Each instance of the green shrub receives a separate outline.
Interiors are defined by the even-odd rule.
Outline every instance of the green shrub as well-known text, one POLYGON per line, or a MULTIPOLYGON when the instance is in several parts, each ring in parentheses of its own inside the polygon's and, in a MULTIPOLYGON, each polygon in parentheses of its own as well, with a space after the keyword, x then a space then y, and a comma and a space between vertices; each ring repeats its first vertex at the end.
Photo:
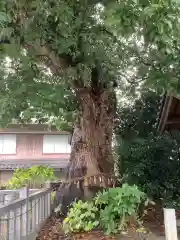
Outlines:
POLYGON ((137 224, 139 209, 139 205, 147 199, 145 194, 139 190, 136 186, 130 186, 124 183, 122 187, 114 188, 98 193, 96 197, 90 202, 84 202, 80 200, 74 203, 70 209, 63 223, 63 228, 66 233, 78 232, 83 231, 90 231, 96 227, 101 226, 106 234, 114 234, 125 229, 128 223, 131 219, 135 220, 137 224))
POLYGON ((127 184, 123 184, 123 186, 122 187, 112 188, 108 190, 98 193, 98 194, 95 198, 95 204, 100 210, 100 223, 106 234, 112 234, 116 233, 125 229, 127 224, 131 217, 132 218, 136 220, 138 215, 139 206, 142 201, 146 199, 146 198, 145 194, 138 189, 137 186, 131 186, 127 184))
POLYGON ((63 224, 63 228, 66 234, 67 233, 77 232, 84 231, 91 231, 91 230, 99 225, 98 216, 98 208, 92 203, 94 202, 84 202, 80 200, 76 202, 75 202, 69 211, 66 218, 64 219, 63 224))
POLYGON ((28 186, 32 188, 39 187, 44 183, 49 180, 53 180, 55 179, 54 170, 51 168, 44 166, 33 166, 33 167, 25 169, 16 169, 10 181, 8 182, 7 187, 9 189, 16 189, 20 188, 24 186, 28 186))
MULTIPOLYGON (((164 206, 172 207, 176 207, 180 202, 180 160, 179 162, 180 154, 180 133, 165 133, 159 136, 149 135, 146 139, 142 139, 142 141, 135 141, 127 145, 125 149, 124 145, 123 147, 126 151, 119 150, 121 157, 119 163, 119 167, 121 171, 121 175, 126 176, 126 181, 130 184, 132 183, 137 185, 141 190, 147 193, 147 195, 155 200, 158 199, 162 199, 164 206)), ((122 142, 121 144, 121 150, 122 148, 122 142)))

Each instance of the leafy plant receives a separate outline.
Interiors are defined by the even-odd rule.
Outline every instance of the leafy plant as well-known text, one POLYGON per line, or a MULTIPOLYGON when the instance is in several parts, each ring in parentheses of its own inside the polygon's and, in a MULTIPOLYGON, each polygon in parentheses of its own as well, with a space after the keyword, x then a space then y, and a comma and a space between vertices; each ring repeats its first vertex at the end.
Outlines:
POLYGON ((125 154, 121 151, 121 159, 118 165, 123 165, 124 174, 129 184, 134 183, 143 191, 147 193, 147 195, 155 200, 158 199, 162 199, 164 205, 166 206, 173 207, 179 205, 180 193, 179 184, 180 186, 180 163, 179 159, 180 155, 179 147, 180 141, 180 133, 165 133, 162 135, 155 135, 151 134, 140 142, 132 142, 128 145, 127 150, 125 154))
POLYGON ((64 219, 63 224, 63 228, 66 234, 67 233, 84 231, 91 231, 91 230, 99 225, 99 221, 97 220, 98 212, 98 208, 92 203, 94 202, 84 202, 80 200, 76 202, 75 202, 71 208, 70 209, 66 218, 64 219))
POLYGON ((136 222, 138 214, 139 205, 142 201, 146 199, 146 195, 138 189, 135 185, 131 186, 127 184, 123 184, 122 187, 112 188, 108 190, 102 192, 98 194, 95 198, 95 204, 100 210, 100 223, 104 230, 106 234, 110 234, 114 233, 114 234, 126 228, 128 222, 132 220, 136 222))
MULTIPOLYGON (((132 0, 120 1, 82 1, 53 0, 49 1, 39 0, 35 1, 15 0, 10 1, 2 0, 0 6, 1 54, 0 104, 0 123, 6 124, 14 120, 25 123, 30 122, 34 118, 38 122, 49 122, 68 127, 74 127, 74 119, 80 120, 78 129, 81 129, 79 136, 82 140, 78 143, 79 149, 73 144, 78 156, 80 155, 85 159, 84 164, 89 160, 86 152, 93 153, 92 159, 103 159, 103 166, 98 161, 99 169, 103 169, 108 165, 104 163, 111 158, 111 146, 112 132, 116 102, 115 94, 117 86, 121 92, 125 92, 127 86, 145 86, 164 89, 165 88, 178 90, 180 86, 179 82, 180 76, 179 58, 180 54, 180 29, 179 20, 180 8, 179 1, 136 1, 132 0), (102 156, 97 158, 94 152, 94 145, 96 150, 102 156), (99 143, 106 147, 105 152, 99 143), (93 145, 88 143, 97 140, 93 145), (92 136, 85 134, 90 131, 92 136), (84 145, 88 147, 84 152, 84 145), (93 130, 96 125, 96 131, 93 130)), ((72 157, 71 162, 73 166, 68 169, 73 172, 76 157, 72 157)), ((68 176, 75 176, 70 172, 68 176)))
POLYGON ((54 170, 51 168, 44 166, 33 166, 33 167, 25 169, 16 169, 10 181, 8 182, 7 187, 9 189, 15 189, 20 188, 26 185, 26 186, 33 187, 39 187, 44 183, 49 180, 53 180, 55 179, 54 170))

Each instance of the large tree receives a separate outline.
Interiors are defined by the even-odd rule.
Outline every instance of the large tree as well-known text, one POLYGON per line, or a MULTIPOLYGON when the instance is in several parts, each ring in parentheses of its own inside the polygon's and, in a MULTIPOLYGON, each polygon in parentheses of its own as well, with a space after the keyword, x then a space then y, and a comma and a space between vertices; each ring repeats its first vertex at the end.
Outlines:
POLYGON ((127 0, 123 1, 89 0, 2 0, 0 4, 1 38, 0 52, 1 64, 0 95, 0 121, 6 123, 14 118, 20 118, 26 122, 32 117, 46 121, 50 116, 57 120, 68 117, 72 122, 72 115, 76 120, 74 126, 74 132, 72 142, 72 151, 67 179, 84 176, 88 177, 101 173, 110 173, 113 169, 111 148, 113 127, 116 110, 116 98, 115 91, 116 87, 122 88, 125 82, 134 86, 141 82, 141 85, 166 86, 179 87, 179 55, 180 51, 179 38, 179 4, 171 1, 145 1, 127 0))

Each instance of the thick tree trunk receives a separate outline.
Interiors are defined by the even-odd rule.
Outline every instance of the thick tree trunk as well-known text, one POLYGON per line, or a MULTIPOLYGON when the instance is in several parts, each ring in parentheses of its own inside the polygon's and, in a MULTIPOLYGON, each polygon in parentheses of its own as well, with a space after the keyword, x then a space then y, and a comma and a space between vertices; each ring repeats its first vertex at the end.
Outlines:
POLYGON ((65 195, 69 195, 69 199, 64 198, 63 203, 69 204, 75 197, 82 198, 83 195, 85 198, 90 197, 92 193, 92 189, 89 185, 87 181, 82 181, 79 179, 89 179, 98 175, 105 174, 109 174, 113 173, 113 166, 112 143, 112 135, 116 101, 114 92, 111 92, 106 89, 99 89, 98 94, 93 92, 92 88, 85 88, 77 93, 78 95, 81 108, 81 114, 75 126, 71 144, 72 148, 71 156, 67 174, 67 183, 60 189, 61 193, 65 195), (65 188, 66 190, 62 192, 62 188, 65 188))
POLYGON ((81 169, 87 170, 85 174, 88 177, 96 174, 101 172, 104 173, 110 173, 113 169, 112 146, 112 134, 114 117, 114 113, 113 94, 108 92, 108 90, 104 90, 99 96, 93 94, 91 90, 85 88, 84 92, 80 93, 81 115, 79 121, 76 126, 72 140, 72 149, 70 161, 69 175, 68 178, 73 178, 79 176, 78 170, 81 169))

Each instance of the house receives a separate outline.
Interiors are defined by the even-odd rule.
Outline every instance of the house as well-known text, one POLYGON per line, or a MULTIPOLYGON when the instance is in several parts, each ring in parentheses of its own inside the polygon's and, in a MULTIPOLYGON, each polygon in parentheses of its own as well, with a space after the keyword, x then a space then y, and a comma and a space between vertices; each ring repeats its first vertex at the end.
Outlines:
POLYGON ((158 125, 157 127, 160 132, 167 131, 180 130, 180 98, 178 95, 170 94, 166 93, 163 98, 159 115, 158 120, 158 125))
POLYGON ((54 127, 49 128, 48 125, 39 124, 19 125, 11 124, 5 129, 0 129, 0 184, 2 185, 6 183, 12 176, 14 169, 21 168, 26 168, 30 167, 34 165, 45 165, 53 168, 55 172, 56 176, 61 176, 63 170, 68 164, 71 149, 70 142, 70 133, 63 131, 59 131, 54 127))

